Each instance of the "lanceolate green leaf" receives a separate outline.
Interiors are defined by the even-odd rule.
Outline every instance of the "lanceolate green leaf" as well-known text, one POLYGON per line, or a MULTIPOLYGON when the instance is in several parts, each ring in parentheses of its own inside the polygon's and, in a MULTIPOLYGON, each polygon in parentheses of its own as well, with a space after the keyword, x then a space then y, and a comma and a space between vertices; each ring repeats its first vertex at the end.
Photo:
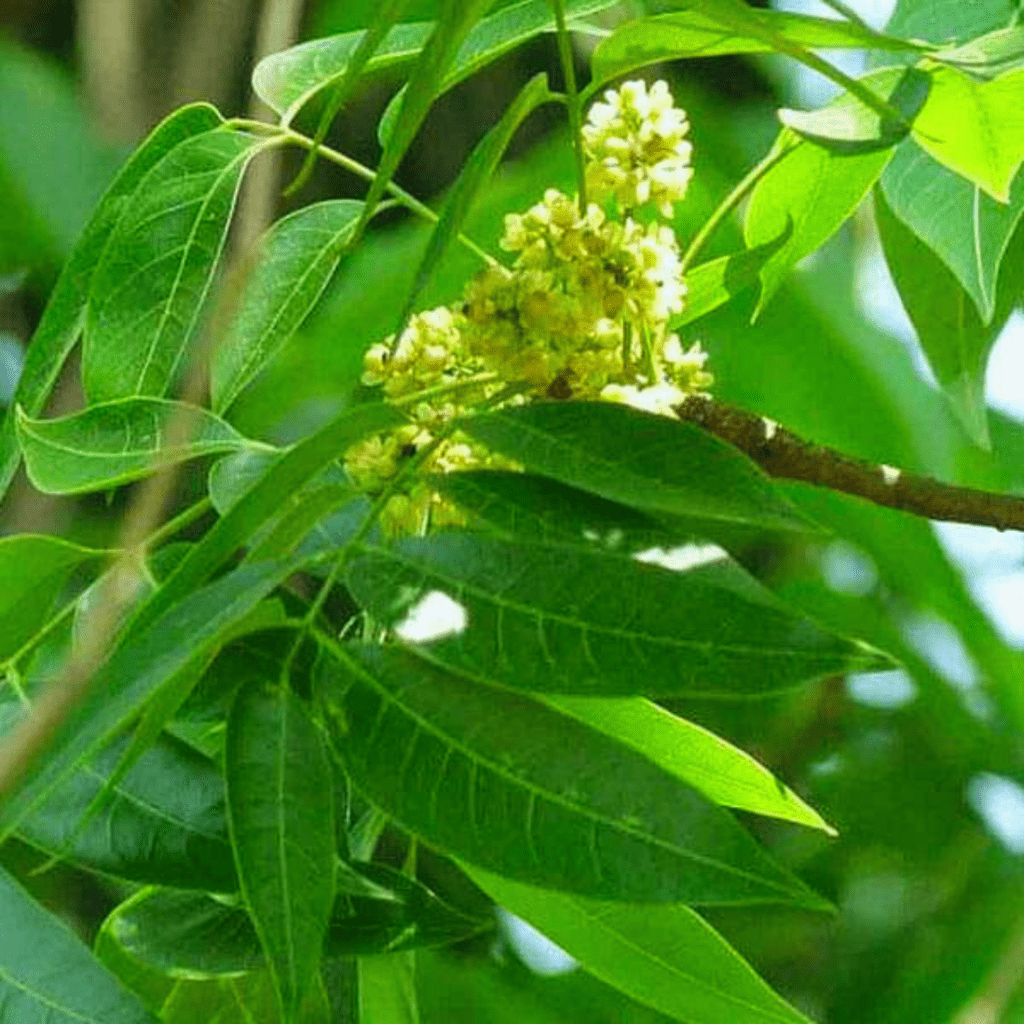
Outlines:
POLYGON ((288 503, 294 494, 317 474, 326 468, 350 446, 370 434, 388 429, 404 421, 403 417, 391 407, 382 403, 358 406, 345 410, 318 431, 282 455, 244 494, 189 552, 161 587, 139 611, 131 625, 133 634, 143 630, 212 575, 266 523, 288 503))
MULTIPOLYGON (((318 92, 340 81, 364 36, 361 31, 308 42, 265 58, 257 67, 253 77, 254 88, 263 100, 281 115, 285 123, 290 122, 301 107, 318 92)), ((541 33, 555 31, 555 21, 549 0, 520 0, 479 21, 469 32, 443 82, 442 89, 447 89, 495 59, 541 33)), ((410 64, 429 38, 433 24, 420 22, 398 25, 391 30, 365 67, 367 73, 410 64)), ((614 0, 571 0, 566 6, 567 18, 579 18, 611 6, 614 0)))
POLYGON ((415 955, 411 951, 400 955, 360 957, 358 961, 358 995, 360 1024, 419 1024, 420 1019, 415 984, 415 955))
POLYGON ((245 686, 237 695, 228 720, 225 755, 228 805, 232 841, 242 892, 271 967, 285 1023, 295 1021, 303 999, 315 979, 334 900, 335 827, 331 770, 322 736, 300 700, 285 683, 271 690, 256 682, 245 686))
POLYGON ((876 221, 887 262, 905 308, 916 330, 920 343, 937 378, 962 424, 976 443, 985 448, 989 447, 985 396, 985 373, 988 356, 1007 319, 1016 297, 1005 288, 999 313, 989 324, 983 323, 970 297, 946 265, 889 208, 881 190, 875 189, 876 221))
POLYGON ((592 974, 635 999, 686 1024, 809 1024, 808 1019, 776 995, 726 942, 693 911, 683 905, 643 906, 604 902, 533 887, 468 866, 469 875, 500 904, 529 922, 578 960, 592 974))
POLYGON ((791 224, 792 233, 788 241, 765 265, 761 272, 762 289, 754 316, 758 316, 796 263, 826 241, 854 211, 884 169, 894 152, 890 147, 863 153, 842 154, 803 139, 792 146, 793 136, 784 128, 775 146, 791 145, 791 149, 776 163, 755 188, 750 200, 744 225, 745 239, 749 248, 765 244, 776 238, 791 224))
POLYGON ((527 882, 608 899, 705 904, 793 901, 810 907, 822 902, 763 853, 728 813, 633 750, 535 700, 438 671, 411 654, 392 647, 333 647, 339 670, 320 679, 320 695, 336 747, 352 780, 374 803, 428 843, 479 866, 527 882))
POLYGON ((12 404, 0 430, 0 498, 4 494, 17 467, 20 456, 15 430, 14 406, 19 406, 30 416, 38 416, 42 411, 68 355, 82 330, 91 280, 107 240, 140 181, 154 165, 183 140, 215 128, 222 121, 215 109, 204 103, 181 108, 159 125, 124 166, 97 207, 57 281, 29 348, 12 404))
POLYGON ((259 149, 276 143, 222 126, 187 140, 170 151, 144 178, 125 208, 91 280, 83 356, 83 383, 90 403, 139 395, 163 395, 173 383, 189 343, 197 329, 225 239, 239 184, 246 165, 259 149))
POLYGON ((73 570, 82 563, 103 557, 103 553, 76 545, 54 537, 24 534, 0 539, 0 578, 3 582, 0 592, 0 661, 16 653, 45 622, 47 616, 73 570))
MULTIPOLYGON (((103 927, 129 955, 172 976, 187 977, 229 975, 263 968, 266 960, 249 913, 244 906, 200 893, 153 887, 133 896, 113 912, 103 927)), ((387 953, 462 940, 493 927, 493 919, 481 920, 468 918, 447 906, 420 883, 380 864, 341 866, 350 876, 349 887, 357 890, 355 894, 341 892, 335 902, 324 945, 324 955, 331 957, 387 953)))
POLYGON ((825 634, 804 617, 789 611, 745 574, 740 588, 731 588, 724 576, 709 576, 705 567, 676 572, 615 554, 547 544, 512 543, 471 534, 445 533, 367 552, 350 563, 347 574, 348 588, 376 620, 392 629, 428 661, 478 679, 528 691, 605 696, 698 696, 704 698, 759 696, 855 666, 877 664, 876 656, 851 642, 825 634), (436 624, 437 637, 423 636, 421 620, 441 601, 458 619, 436 624))
POLYGON ((270 591, 298 568, 302 561, 295 558, 242 566, 181 601, 145 629, 139 630, 120 646, 96 672, 85 697, 56 732, 46 756, 28 767, 17 786, 0 806, 0 835, 7 836, 31 813, 44 804, 77 771, 136 719, 159 688, 194 663, 206 661, 220 644, 225 633, 246 616, 270 591))
POLYGON ((1016 71, 989 82, 978 82, 954 68, 938 67, 931 70, 932 88, 927 101, 916 120, 914 128, 914 140, 935 159, 979 187, 994 199, 1004 203, 1009 202, 1010 186, 1024 158, 1024 71, 1016 71))
POLYGON ((781 495, 763 472, 735 449, 690 424, 608 403, 550 402, 480 415, 464 420, 461 428, 493 450, 515 459, 527 469, 649 514, 679 515, 694 519, 782 530, 815 530, 781 495))
POLYGON ((78 413, 54 420, 32 420, 18 410, 18 437, 30 479, 38 490, 53 494, 71 494, 105 490, 143 477, 167 465, 210 454, 243 449, 252 445, 226 422, 198 407, 156 398, 131 398, 94 405, 78 413))
POLYGON ((262 243, 259 263, 246 282, 244 294, 229 331, 215 353, 211 369, 211 393, 214 412, 224 412, 243 389, 290 339, 320 297, 336 267, 362 209, 362 203, 349 200, 333 200, 307 206, 277 222, 262 243))
POLYGON ((126 738, 116 742, 89 764, 81 766, 45 803, 21 822, 18 836, 52 854, 58 854, 79 865, 130 881, 232 893, 238 886, 228 834, 223 779, 211 761, 166 733, 147 749, 115 789, 111 802, 67 847, 68 839, 76 832, 79 821, 103 787, 129 742, 126 738))
POLYGON ((47 1021, 51 1024, 150 1024, 154 1019, 139 1000, 119 983, 92 955, 67 927, 49 914, 0 868, 0 975, 0 1011, 7 1022, 47 1021))
POLYGON ((911 141, 907 140, 898 147, 892 160, 881 177, 881 186, 888 206, 897 217, 931 248, 953 273, 972 299, 984 324, 990 323, 996 310, 996 287, 1001 263, 1011 236, 1024 211, 1024 177, 1018 178, 1011 189, 1009 204, 996 202, 975 185, 941 165, 911 141))
POLYGON ((750 756, 702 727, 675 715, 660 706, 641 698, 623 699, 594 698, 565 695, 549 695, 544 700, 560 711, 634 748, 658 765, 699 790, 710 799, 721 805, 798 823, 833 834, 833 830, 818 813, 750 756))
POLYGON ((399 323, 403 327, 419 296, 430 280, 432 274, 446 253, 453 239, 457 236, 479 193, 493 174, 517 129, 532 111, 554 98, 548 87, 547 73, 540 73, 527 84, 507 109, 498 123, 479 143, 463 167, 444 204, 415 277, 399 323))
MULTIPOLYGON (((685 10, 624 23, 599 44, 591 58, 594 82, 604 82, 640 67, 680 58, 707 57, 729 54, 771 52, 772 46, 762 38, 745 33, 742 29, 724 24, 698 0, 674 0, 672 6, 685 10)), ((752 21, 803 47, 819 49, 838 48, 874 49, 901 52, 919 52, 922 48, 913 42, 876 33, 849 21, 764 10, 752 10, 748 13, 752 21)))
POLYGON ((1024 26, 1017 24, 1010 27, 997 30, 970 41, 952 50, 942 50, 941 63, 946 66, 951 65, 978 80, 988 81, 1021 68, 1024 64, 1024 26))

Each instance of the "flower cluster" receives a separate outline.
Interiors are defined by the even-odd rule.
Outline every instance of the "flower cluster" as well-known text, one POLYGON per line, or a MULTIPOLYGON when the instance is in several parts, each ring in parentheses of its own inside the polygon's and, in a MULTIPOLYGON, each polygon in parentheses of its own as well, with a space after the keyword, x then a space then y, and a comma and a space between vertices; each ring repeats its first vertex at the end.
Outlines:
MULTIPOLYGON (((526 213, 506 215, 501 248, 515 257, 510 267, 494 263, 468 282, 461 302, 414 315, 399 338, 391 337, 371 347, 365 356, 362 383, 381 387, 389 400, 402 402, 411 424, 358 444, 346 453, 346 466, 356 485, 373 492, 395 477, 406 460, 430 448, 424 467, 437 473, 472 467, 506 465, 458 432, 433 445, 456 418, 482 402, 524 401, 531 397, 605 399, 668 415, 687 395, 707 389, 711 382, 699 344, 686 351, 667 325, 684 308, 685 290, 678 246, 670 226, 634 218, 636 209, 650 202, 666 218, 685 191, 690 177, 686 113, 674 107, 666 83, 628 82, 592 106, 583 133, 587 156, 586 179, 592 198, 618 206, 586 205, 553 188, 526 213)), ((391 498, 381 519, 390 534, 422 532, 431 524, 460 522, 459 511, 421 482, 391 498)))

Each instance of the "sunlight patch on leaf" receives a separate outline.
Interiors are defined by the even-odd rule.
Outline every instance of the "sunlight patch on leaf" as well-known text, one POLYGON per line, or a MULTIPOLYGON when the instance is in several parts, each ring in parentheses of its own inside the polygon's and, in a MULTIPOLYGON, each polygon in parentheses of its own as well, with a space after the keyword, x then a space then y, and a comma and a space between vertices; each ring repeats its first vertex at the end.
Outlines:
POLYGON ((656 546, 637 553, 633 557, 640 562, 657 565, 670 570, 680 572, 726 559, 728 556, 724 549, 715 544, 685 544, 669 549, 656 546))
POLYGON ((399 638, 409 643, 422 643, 458 635, 466 629, 468 621, 466 608, 439 589, 427 593, 410 608, 403 619, 395 627, 394 631, 399 638))

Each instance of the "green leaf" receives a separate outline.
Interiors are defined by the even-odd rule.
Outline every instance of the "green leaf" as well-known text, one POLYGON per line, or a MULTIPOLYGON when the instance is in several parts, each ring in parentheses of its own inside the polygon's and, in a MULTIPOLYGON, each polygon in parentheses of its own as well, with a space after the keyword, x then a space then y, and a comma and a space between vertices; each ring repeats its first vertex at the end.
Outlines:
POLYGON ((891 212, 880 189, 875 190, 875 216, 886 260, 904 306, 912 322, 929 363, 960 421, 976 444, 986 449, 990 448, 985 401, 985 373, 989 354, 1009 315, 1011 303, 1003 301, 1001 313, 989 325, 982 322, 972 301, 959 282, 938 256, 891 212))
POLYGON ((148 1024, 154 1020, 140 1001, 126 989, 101 965, 64 924, 44 910, 0 867, 0 968, 0 1006, 4 1020, 12 1022, 45 1021, 49 1024, 148 1024))
POLYGON ((447 197, 418 268, 400 320, 399 329, 403 329, 418 298, 446 253, 452 241, 459 233, 480 191, 492 176, 517 129, 533 110, 554 98, 548 87, 547 73, 542 72, 531 79, 505 111, 498 123, 489 131, 471 153, 447 197))
MULTIPOLYGON (((591 59, 593 79, 599 84, 646 65, 684 58, 721 56, 726 54, 771 52, 773 48, 763 37, 745 33, 741 27, 727 23, 715 17, 715 7, 698 0, 673 0, 672 6, 685 10, 628 22, 621 25, 598 45, 591 59)), ((778 34, 798 46, 818 49, 841 48, 873 49, 895 52, 919 52, 923 48, 914 42, 880 34, 849 21, 764 10, 749 9, 750 22, 778 34)))
POLYGON ((1009 205, 996 202, 978 187, 940 164, 908 140, 897 147, 893 159, 882 176, 881 185, 888 206, 897 217, 932 249, 953 273, 972 299, 984 324, 992 321, 996 307, 996 287, 1001 262, 1014 230, 1024 212, 1024 176, 1011 187, 1009 205))
MULTIPOLYGON (((160 1021, 165 1024, 277 1024, 279 1017, 272 980, 269 971, 262 970, 235 977, 206 980, 179 980, 161 1009, 160 1021)), ((301 1010, 301 1024, 333 1024, 325 992, 319 980, 301 1010)))
POLYGON ((809 1024, 808 1019, 776 995, 747 964, 709 925, 690 909, 682 905, 630 906, 544 890, 467 866, 470 877, 502 905, 540 930, 600 979, 641 1003, 688 1024, 809 1024))
POLYGON ((938 43, 946 43, 952 40, 969 40, 996 29, 1005 27, 1015 16, 1017 7, 1016 0, 974 0, 966 4, 959 0, 898 0, 887 27, 888 33, 904 37, 928 40, 938 43))
POLYGON ((347 448, 364 437, 403 423, 405 418, 390 406, 383 404, 367 404, 346 409, 318 431, 279 457, 186 555, 160 588, 139 610, 131 624, 131 633, 137 633, 146 628, 217 571, 237 549, 244 546, 262 526, 277 514, 302 487, 344 453, 347 448))
POLYGON ((165 733, 141 757, 115 788, 111 802, 80 832, 77 823, 106 784, 130 740, 122 737, 89 764, 84 764, 53 792, 52 796, 20 823, 18 837, 52 854, 59 855, 87 868, 134 882, 225 892, 236 891, 237 879, 228 835, 223 780, 212 761, 165 733))
POLYGON ((697 789, 714 802, 727 807, 794 822, 835 835, 835 831, 818 813, 750 756, 697 724, 676 716, 656 704, 641 698, 615 699, 552 695, 544 699, 558 710, 632 747, 663 769, 697 789))
POLYGON ((253 445, 226 422, 203 409, 158 398, 131 398, 93 405, 80 412, 57 419, 32 419, 17 409, 17 432, 30 480, 39 491, 52 494, 72 494, 106 490, 143 477, 169 465, 210 454, 242 449, 253 445))
MULTIPOLYGON (((199 893, 164 888, 143 890, 114 910, 103 927, 120 949, 139 961, 174 977, 214 977, 261 969, 267 963, 251 918, 244 906, 199 893)), ((458 942, 493 927, 493 919, 477 920, 453 910, 421 884, 381 864, 341 864, 339 890, 326 934, 324 956, 333 957, 386 953, 458 942)))
POLYGON ((763 245, 776 238, 791 224, 792 233, 788 241, 766 264, 760 273, 762 289, 754 315, 755 320, 798 261, 816 249, 831 236, 854 211, 894 154, 890 147, 866 153, 841 154, 806 140, 793 141, 796 137, 784 128, 776 143, 776 149, 785 146, 791 147, 758 183, 751 197, 744 224, 744 235, 748 248, 763 245))
POLYGON ((858 666, 877 665, 877 656, 853 643, 824 633, 803 616, 789 611, 735 565, 738 585, 715 565, 676 572, 612 553, 546 544, 513 543, 472 534, 446 533, 431 537, 406 539, 393 547, 368 551, 350 561, 346 575, 348 589, 370 614, 431 663, 485 681, 532 692, 571 693, 594 696, 627 696, 727 698, 761 696, 858 666), (427 621, 439 603, 453 613, 447 620, 427 621))
POLYGON ((225 755, 229 820, 241 890, 268 958, 285 1024, 296 1020, 299 1007, 315 979, 334 900, 335 843, 333 781, 324 741, 301 701, 284 682, 272 690, 258 683, 249 683, 237 695, 228 720, 225 755))
POLYGON ((209 659, 233 625, 245 618, 259 602, 303 563, 299 558, 243 566, 221 577, 214 583, 180 601, 144 629, 136 631, 116 649, 94 675, 85 696, 57 729, 45 758, 33 762, 0 806, 0 836, 8 836, 30 814, 45 802, 143 711, 151 697, 181 672, 209 659))
POLYGON ((147 173, 128 202, 108 241, 91 281, 83 354, 83 384, 90 404, 138 395, 164 395, 182 367, 186 349, 197 331, 225 238, 244 168, 258 151, 280 141, 263 139, 222 126, 181 142, 147 173))
POLYGON ((1024 26, 1014 25, 1008 28, 1003 28, 974 39, 954 49, 945 49, 933 56, 944 65, 950 65, 979 80, 988 81, 1017 70, 1024 66, 1024 26))
POLYGON ((335 746, 353 782, 382 810, 433 846, 489 870, 532 883, 608 899, 716 905, 788 900, 819 909, 823 902, 763 853, 728 813, 633 750, 531 698, 442 673, 407 652, 391 647, 330 647, 339 660, 336 673, 321 675, 318 688, 335 746))
MULTIPOLYGON (((183 140, 210 130, 222 122, 215 109, 207 104, 195 104, 176 111, 156 128, 124 166, 101 200, 70 256, 54 288, 29 347, 12 404, 19 406, 31 417, 41 413, 65 362, 83 327, 87 300, 93 275, 107 241, 138 184, 153 166, 183 140)), ((6 492, 20 459, 12 407, 0 429, 0 498, 6 492)))
POLYGON ((677 515, 714 523, 739 524, 786 531, 814 531, 814 527, 800 516, 761 470, 735 449, 693 425, 606 402, 541 403, 476 416, 462 420, 461 429, 497 452, 513 458, 529 470, 648 514, 677 515))
POLYGON ((931 69, 932 86, 928 99, 915 121, 913 133, 915 141, 937 161, 977 185, 994 199, 1004 203, 1009 203, 1011 184, 1024 158, 1024 71, 1013 72, 992 81, 979 82, 953 68, 939 66, 931 69))
POLYGON ((337 266, 362 209, 362 204, 351 200, 333 200, 307 206, 278 221, 261 243, 259 262, 247 280, 242 298, 229 330, 216 352, 211 366, 211 393, 213 410, 219 413, 227 409, 246 386, 289 340, 318 300, 337 266))
POLYGON ((0 539, 0 580, 4 581, 0 593, 0 661, 14 655, 44 624, 56 598, 60 595, 71 573, 81 564, 103 557, 104 553, 79 546, 54 537, 23 534, 0 539))
POLYGON ((415 984, 415 955, 411 952, 401 954, 360 957, 358 963, 359 1024, 419 1024, 420 1019, 415 984))
POLYGON ((674 543, 691 537, 673 531, 662 523, 633 509, 540 476, 512 471, 474 470, 438 475, 432 480, 436 487, 481 522, 510 537, 601 547, 626 553, 674 543))
MULTIPOLYGON (((288 123, 316 93, 341 81, 364 36, 364 31, 359 31, 309 42, 269 56, 258 64, 253 76, 253 86, 258 95, 288 123)), ((521 0, 481 20, 469 31, 442 83, 441 91, 447 90, 495 59, 542 33, 555 31, 555 20, 548 0, 521 0)), ((365 74, 410 64, 425 44, 433 27, 431 23, 411 23, 394 26, 365 67, 365 74)), ((566 6, 568 18, 580 18, 612 6, 613 0, 571 0, 566 6)))
POLYGON ((686 299, 683 311, 678 317, 673 318, 671 326, 677 328, 696 321, 729 301, 742 291, 756 283, 765 265, 786 243, 792 235, 792 225, 787 223, 786 229, 775 239, 769 242, 703 263, 687 271, 685 276, 686 288, 686 299))

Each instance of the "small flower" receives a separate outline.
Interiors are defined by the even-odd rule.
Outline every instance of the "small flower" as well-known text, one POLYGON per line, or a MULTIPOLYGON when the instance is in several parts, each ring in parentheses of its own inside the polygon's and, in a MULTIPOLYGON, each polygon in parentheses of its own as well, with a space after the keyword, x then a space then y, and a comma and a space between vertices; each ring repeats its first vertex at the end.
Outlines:
POLYGON ((605 400, 627 405, 640 410, 666 416, 675 416, 674 409, 685 400, 686 394, 669 381, 663 381, 647 387, 639 387, 635 385, 608 384, 601 392, 600 397, 605 400))

